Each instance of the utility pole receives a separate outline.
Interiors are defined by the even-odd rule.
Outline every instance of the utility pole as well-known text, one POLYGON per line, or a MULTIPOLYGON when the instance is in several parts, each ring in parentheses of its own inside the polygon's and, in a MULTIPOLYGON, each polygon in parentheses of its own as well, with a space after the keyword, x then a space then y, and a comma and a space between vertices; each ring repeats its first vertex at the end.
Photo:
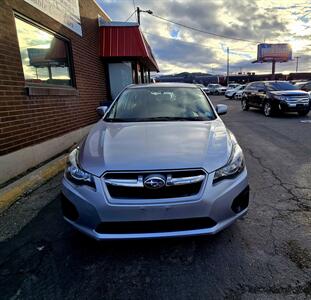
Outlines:
POLYGON ((272 61, 272 80, 275 80, 275 64, 276 62, 274 58, 272 61))
POLYGON ((227 86, 229 83, 229 47, 227 47, 227 86))
POLYGON ((296 74, 298 72, 298 68, 299 60, 300 56, 296 56, 295 59, 296 57, 296 74))
POLYGON ((140 13, 141 11, 139 7, 138 6, 136 10, 137 12, 137 21, 140 26, 140 13))

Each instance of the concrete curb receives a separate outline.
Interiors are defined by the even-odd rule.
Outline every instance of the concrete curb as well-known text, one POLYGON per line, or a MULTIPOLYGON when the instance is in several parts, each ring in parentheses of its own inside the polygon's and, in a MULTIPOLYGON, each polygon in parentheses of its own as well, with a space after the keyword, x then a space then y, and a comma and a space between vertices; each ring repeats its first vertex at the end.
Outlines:
POLYGON ((54 176, 61 172, 65 168, 67 159, 67 155, 62 155, 32 172, 12 183, 5 187, 0 190, 0 213, 9 208, 12 204, 18 200, 18 198, 28 191, 32 190, 37 188, 54 176))

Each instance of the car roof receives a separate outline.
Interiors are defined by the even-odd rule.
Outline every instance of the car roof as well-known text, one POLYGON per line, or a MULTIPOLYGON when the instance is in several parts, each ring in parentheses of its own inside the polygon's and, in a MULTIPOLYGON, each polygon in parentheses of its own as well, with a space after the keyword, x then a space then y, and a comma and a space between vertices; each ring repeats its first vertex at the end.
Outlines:
POLYGON ((299 81, 301 82, 296 82, 293 84, 298 85, 303 85, 309 83, 309 81, 299 81))
POLYGON ((257 81, 249 82, 248 84, 264 83, 286 83, 293 84, 288 81, 282 80, 269 80, 267 81, 257 81))
POLYGON ((136 84, 130 85, 127 87, 131 89, 148 88, 153 87, 153 88, 157 87, 161 88, 166 87, 170 88, 175 87, 192 88, 197 88, 199 87, 195 84, 183 83, 162 82, 160 83, 156 83, 140 84, 136 84))

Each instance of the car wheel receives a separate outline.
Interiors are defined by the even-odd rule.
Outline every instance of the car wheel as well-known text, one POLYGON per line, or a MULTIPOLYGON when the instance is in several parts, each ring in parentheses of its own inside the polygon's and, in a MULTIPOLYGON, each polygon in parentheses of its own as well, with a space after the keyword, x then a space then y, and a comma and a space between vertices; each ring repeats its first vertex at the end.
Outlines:
POLYGON ((249 110, 249 105, 246 99, 242 99, 241 102, 242 110, 245 111, 249 110))
POLYGON ((269 102, 265 102, 263 112, 264 110, 264 115, 267 117, 271 117, 272 115, 272 107, 270 103, 269 102))
POLYGON ((310 110, 306 110, 302 111, 298 111, 299 116, 306 116, 308 114, 310 110))

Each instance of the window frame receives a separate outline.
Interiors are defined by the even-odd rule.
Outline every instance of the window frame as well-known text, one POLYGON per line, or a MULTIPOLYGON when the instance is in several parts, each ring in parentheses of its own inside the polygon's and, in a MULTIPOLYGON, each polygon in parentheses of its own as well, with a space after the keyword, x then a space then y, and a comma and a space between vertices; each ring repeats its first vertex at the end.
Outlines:
MULTIPOLYGON (((71 41, 70 39, 65 37, 58 33, 35 21, 16 11, 13 11, 13 14, 16 34, 17 40, 18 38, 18 34, 15 19, 16 18, 28 24, 46 32, 65 42, 66 48, 66 52, 68 60, 68 67, 71 84, 69 85, 63 85, 53 84, 41 83, 27 82, 25 78, 24 69, 23 74, 25 82, 25 87, 51 88, 56 89, 76 89, 76 80, 73 59, 71 41)), ((19 41, 18 40, 19 53, 20 51, 19 41)), ((23 65, 22 58, 21 60, 23 65)))
POLYGON ((255 87, 257 87, 257 91, 261 91, 259 90, 263 91, 266 91, 266 86, 264 82, 258 82, 257 86, 255 87))
POLYGON ((245 89, 249 91, 254 91, 255 90, 256 82, 252 82, 250 83, 249 83, 245 89))
POLYGON ((311 91, 311 82, 307 82, 303 87, 304 88, 308 91, 311 91))

